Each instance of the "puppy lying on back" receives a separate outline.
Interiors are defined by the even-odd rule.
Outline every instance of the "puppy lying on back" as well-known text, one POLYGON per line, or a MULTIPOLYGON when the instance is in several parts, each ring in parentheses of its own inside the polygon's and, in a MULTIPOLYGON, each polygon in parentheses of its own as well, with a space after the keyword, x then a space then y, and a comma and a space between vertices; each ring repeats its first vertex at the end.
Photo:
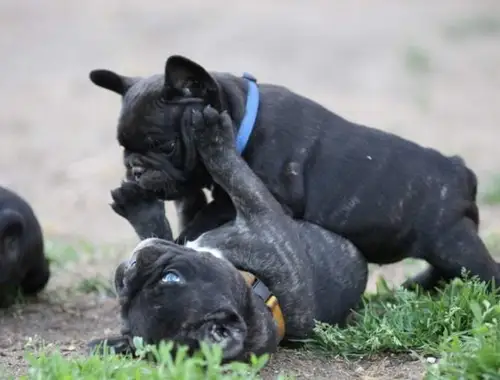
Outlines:
POLYGON ((348 121, 316 103, 281 86, 255 83, 251 78, 216 72, 209 72, 196 63, 179 56, 172 56, 166 61, 165 74, 142 78, 122 76, 104 69, 91 72, 91 80, 97 85, 120 94, 123 100, 118 125, 118 139, 124 150, 124 159, 130 177, 134 177, 141 187, 153 191, 166 200, 176 200, 184 228, 177 241, 192 240, 201 234, 234 218, 234 208, 227 194, 211 179, 197 155, 188 124, 183 118, 184 110, 199 110, 202 105, 195 98, 220 110, 227 110, 232 118, 240 153, 253 171, 264 183, 271 193, 292 216, 316 224, 353 242, 368 262, 380 264, 393 263, 409 257, 425 260, 430 264, 429 268, 406 283, 409 288, 419 285, 425 289, 432 289, 440 282, 460 275, 463 268, 485 281, 493 280, 500 285, 500 266, 494 261, 478 235, 479 215, 476 199, 477 183, 476 176, 459 157, 446 157, 435 150, 423 147, 395 135, 348 121), (201 188, 212 188, 213 201, 207 205, 201 188))
POLYGON ((124 325, 122 337, 98 339, 89 344, 93 347, 106 341, 119 352, 133 352, 132 337, 140 336, 148 343, 156 344, 161 340, 171 340, 196 350, 201 342, 221 344, 225 361, 247 359, 250 353, 260 354, 274 352, 281 339, 306 338, 311 335, 316 320, 332 324, 343 324, 352 309, 358 305, 367 282, 367 264, 356 248, 348 241, 314 224, 294 220, 284 212, 281 206, 235 150, 232 122, 227 113, 220 114, 208 106, 202 113, 198 112, 193 115, 192 131, 195 144, 206 168, 216 183, 227 192, 236 210, 236 219, 205 233, 196 240, 180 245, 174 243, 165 215, 164 204, 132 182, 126 182, 112 193, 115 211, 129 221, 142 240, 135 249, 130 260, 119 265, 115 274, 115 285, 119 297, 124 325))
POLYGON ((0 187, 0 306, 5 307, 11 305, 19 291, 26 295, 32 295, 42 290, 48 282, 50 276, 49 265, 44 253, 44 246, 41 228, 37 219, 32 209, 28 203, 13 191, 0 187))

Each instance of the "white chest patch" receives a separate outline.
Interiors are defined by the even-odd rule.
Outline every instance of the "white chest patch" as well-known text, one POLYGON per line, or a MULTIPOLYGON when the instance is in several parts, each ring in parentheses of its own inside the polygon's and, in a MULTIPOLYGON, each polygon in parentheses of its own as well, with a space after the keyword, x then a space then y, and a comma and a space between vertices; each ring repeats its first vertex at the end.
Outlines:
POLYGON ((185 247, 192 249, 199 252, 206 252, 219 259, 225 259, 224 255, 222 253, 219 249, 210 247, 207 247, 200 244, 203 237, 203 235, 202 235, 193 241, 188 241, 185 243, 185 247))

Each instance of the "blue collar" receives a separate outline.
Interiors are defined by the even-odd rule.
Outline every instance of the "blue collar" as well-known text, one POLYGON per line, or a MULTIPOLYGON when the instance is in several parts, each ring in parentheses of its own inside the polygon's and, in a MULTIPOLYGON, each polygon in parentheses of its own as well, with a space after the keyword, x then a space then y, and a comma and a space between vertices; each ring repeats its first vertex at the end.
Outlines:
POLYGON ((249 140, 255 124, 258 112, 259 104, 259 91, 256 78, 248 73, 244 73, 242 78, 246 79, 248 85, 247 98, 246 102, 245 113, 240 125, 236 138, 236 150, 241 156, 249 140))

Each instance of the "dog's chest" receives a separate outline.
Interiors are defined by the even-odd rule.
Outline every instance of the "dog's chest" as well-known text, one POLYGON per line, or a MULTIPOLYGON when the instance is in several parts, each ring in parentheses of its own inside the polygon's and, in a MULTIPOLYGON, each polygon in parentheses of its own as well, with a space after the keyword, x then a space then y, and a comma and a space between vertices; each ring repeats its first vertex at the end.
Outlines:
POLYGON ((193 241, 187 241, 185 244, 186 247, 194 250, 198 252, 206 252, 219 259, 225 259, 223 252, 212 244, 209 243, 205 237, 205 234, 203 234, 193 241))

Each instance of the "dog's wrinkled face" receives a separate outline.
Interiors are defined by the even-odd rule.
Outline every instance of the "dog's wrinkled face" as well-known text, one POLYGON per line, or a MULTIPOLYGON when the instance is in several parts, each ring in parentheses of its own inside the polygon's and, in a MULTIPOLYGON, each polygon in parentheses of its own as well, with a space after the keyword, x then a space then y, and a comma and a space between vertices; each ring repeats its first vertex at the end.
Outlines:
POLYGON ((201 341, 220 344, 223 349, 224 360, 235 360, 243 357, 248 327, 245 321, 250 290, 240 273, 227 261, 207 253, 192 250, 161 239, 153 238, 143 241, 137 246, 130 260, 119 265, 115 273, 115 285, 120 301, 125 334, 131 337, 140 336, 148 343, 155 344, 162 340, 170 340, 178 344, 186 345, 192 350, 198 349, 201 341))
POLYGON ((165 74, 143 78, 122 76, 107 70, 93 70, 89 76, 94 84, 122 95, 122 104, 118 126, 118 141, 124 149, 124 161, 126 168, 126 178, 136 180, 141 187, 155 192, 159 198, 168 200, 177 199, 189 189, 208 186, 210 180, 197 157, 190 130, 191 111, 194 107, 200 109, 207 103, 220 107, 220 90, 214 78, 199 65, 183 57, 173 56, 166 61, 165 74))

